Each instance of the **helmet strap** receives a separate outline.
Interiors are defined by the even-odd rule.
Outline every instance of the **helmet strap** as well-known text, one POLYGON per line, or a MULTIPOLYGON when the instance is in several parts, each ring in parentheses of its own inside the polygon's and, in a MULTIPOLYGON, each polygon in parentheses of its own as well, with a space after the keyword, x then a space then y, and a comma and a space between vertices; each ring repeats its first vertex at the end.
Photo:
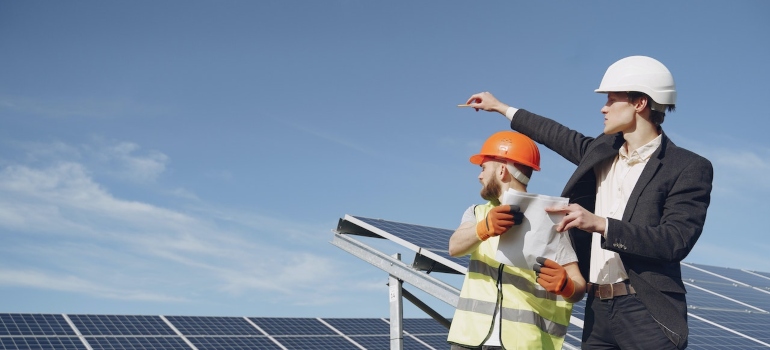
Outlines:
POLYGON ((514 164, 510 163, 506 163, 506 167, 510 174, 523 185, 525 186, 529 183, 530 178, 525 175, 514 166, 514 164))

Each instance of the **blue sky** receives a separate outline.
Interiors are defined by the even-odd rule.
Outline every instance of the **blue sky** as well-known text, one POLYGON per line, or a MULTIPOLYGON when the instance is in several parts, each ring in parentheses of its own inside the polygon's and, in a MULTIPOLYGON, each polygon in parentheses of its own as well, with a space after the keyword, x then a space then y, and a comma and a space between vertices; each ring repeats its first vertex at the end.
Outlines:
MULTIPOLYGON (((679 94, 676 111, 662 125, 674 142, 712 160, 716 174, 705 231, 686 262, 770 272, 770 239, 762 218, 768 214, 770 159, 767 102, 770 77, 770 3, 759 1, 653 1, 641 6, 610 1, 574 2, 389 2, 331 1, 0 1, 0 300, 0 312, 337 317, 388 317, 386 274, 330 244, 337 220, 347 214, 455 229, 466 206, 479 202, 478 168, 467 161, 490 133, 509 128, 503 116, 454 107, 476 92, 490 91, 505 102, 549 117, 591 136, 601 133, 604 96, 594 93, 608 65, 629 55, 649 55, 662 61, 674 74, 679 94)), ((529 191, 557 196, 575 167, 542 147, 542 171, 534 175, 529 191)), ((364 240, 389 254, 405 251, 398 246, 364 240)), ((425 301, 448 317, 452 308, 423 295, 425 301)), ((423 317, 420 311, 407 305, 405 316, 423 317)))

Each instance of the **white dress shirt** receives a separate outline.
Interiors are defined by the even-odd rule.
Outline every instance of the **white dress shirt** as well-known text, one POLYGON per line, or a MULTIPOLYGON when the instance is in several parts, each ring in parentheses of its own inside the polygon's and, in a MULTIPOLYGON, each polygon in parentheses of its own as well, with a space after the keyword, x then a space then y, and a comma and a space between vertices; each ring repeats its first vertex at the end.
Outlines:
MULTIPOLYGON (((643 146, 629 153, 627 149, 627 142, 621 147, 617 156, 595 166, 594 170, 597 181, 597 188, 595 214, 601 217, 610 218, 621 220, 629 198, 648 160, 661 144, 662 136, 660 135, 643 146)), ((605 225, 605 232, 593 234, 592 243, 589 282, 600 284, 606 284, 619 282, 628 279, 624 266, 618 254, 612 251, 601 248, 601 240, 609 225, 605 225)))

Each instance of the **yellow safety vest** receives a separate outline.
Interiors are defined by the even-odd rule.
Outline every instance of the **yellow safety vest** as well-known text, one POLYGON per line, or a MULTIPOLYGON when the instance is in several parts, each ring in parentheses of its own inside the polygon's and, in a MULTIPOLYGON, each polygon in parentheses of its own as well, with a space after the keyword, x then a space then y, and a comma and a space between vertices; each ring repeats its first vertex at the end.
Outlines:
MULTIPOLYGON (((535 282, 535 271, 501 264, 494 259, 497 249, 499 237, 493 237, 485 241, 473 252, 449 332, 448 342, 471 348, 480 347, 491 334, 496 310, 501 306, 500 342, 504 349, 561 349, 568 326, 573 305, 555 294, 548 292, 535 282)), ((475 214, 477 222, 485 219, 487 214, 495 205, 491 203, 475 206, 475 214)))

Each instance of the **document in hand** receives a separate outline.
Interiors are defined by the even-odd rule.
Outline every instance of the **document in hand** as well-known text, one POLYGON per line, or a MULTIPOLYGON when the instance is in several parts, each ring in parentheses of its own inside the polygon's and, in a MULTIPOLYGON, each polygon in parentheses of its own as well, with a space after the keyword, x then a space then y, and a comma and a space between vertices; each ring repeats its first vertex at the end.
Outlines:
POLYGON ((517 191, 510 189, 504 193, 501 204, 518 205, 524 216, 523 223, 514 226, 500 237, 496 256, 496 260, 502 263, 522 268, 532 269, 537 257, 541 256, 559 262, 556 258, 560 245, 571 245, 569 235, 560 233, 555 230, 555 226, 562 218, 562 214, 549 214, 544 209, 548 207, 559 207, 568 205, 568 198, 554 197, 517 191))

